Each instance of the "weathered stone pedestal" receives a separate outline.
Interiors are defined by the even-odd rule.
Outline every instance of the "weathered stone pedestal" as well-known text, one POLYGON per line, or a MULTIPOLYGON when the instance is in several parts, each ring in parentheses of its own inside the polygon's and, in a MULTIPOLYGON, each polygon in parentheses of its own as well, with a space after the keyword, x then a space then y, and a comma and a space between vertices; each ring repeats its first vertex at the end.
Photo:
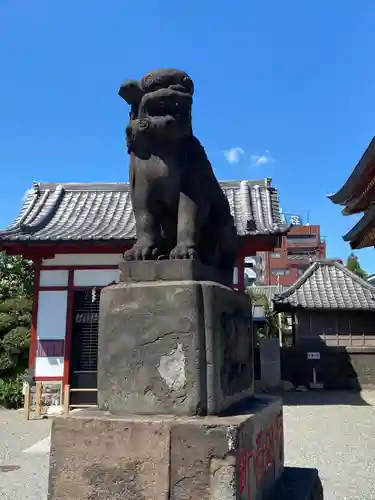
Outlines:
POLYGON ((122 265, 122 283, 104 288, 101 297, 98 373, 99 407, 113 414, 134 414, 215 415, 232 404, 254 394, 252 320, 249 297, 217 282, 199 280, 199 278, 214 277, 213 270, 192 261, 127 262, 122 265), (190 279, 180 279, 185 275, 190 279))
POLYGON ((165 500, 216 500, 268 498, 283 470, 283 431, 281 402, 275 399, 263 398, 252 402, 252 412, 246 415, 194 417, 152 416, 131 416, 117 417, 101 411, 81 412, 66 419, 58 417, 53 423, 50 480, 50 500, 130 500, 134 499, 165 500))

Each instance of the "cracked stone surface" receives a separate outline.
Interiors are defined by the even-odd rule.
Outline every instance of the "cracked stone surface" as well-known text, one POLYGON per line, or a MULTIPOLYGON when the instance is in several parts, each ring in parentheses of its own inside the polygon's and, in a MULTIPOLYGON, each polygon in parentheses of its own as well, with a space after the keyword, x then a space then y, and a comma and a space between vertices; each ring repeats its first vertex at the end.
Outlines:
POLYGON ((171 390, 181 390, 184 386, 186 381, 185 370, 185 356, 182 348, 182 344, 178 342, 177 348, 165 355, 161 357, 160 362, 158 366, 158 371, 161 376, 171 390))

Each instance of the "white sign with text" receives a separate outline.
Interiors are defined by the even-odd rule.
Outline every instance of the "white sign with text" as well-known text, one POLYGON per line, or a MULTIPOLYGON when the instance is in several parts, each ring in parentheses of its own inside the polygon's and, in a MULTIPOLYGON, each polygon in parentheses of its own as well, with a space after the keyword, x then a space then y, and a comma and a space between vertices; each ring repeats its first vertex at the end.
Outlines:
POLYGON ((312 359, 319 360, 320 358, 320 352, 308 352, 307 355, 307 359, 312 359))

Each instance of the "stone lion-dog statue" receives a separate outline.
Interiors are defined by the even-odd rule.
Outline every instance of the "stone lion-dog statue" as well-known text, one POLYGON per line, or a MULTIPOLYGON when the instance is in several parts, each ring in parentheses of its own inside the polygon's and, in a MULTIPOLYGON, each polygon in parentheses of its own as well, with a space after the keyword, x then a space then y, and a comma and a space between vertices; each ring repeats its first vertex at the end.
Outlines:
POLYGON ((126 140, 130 161, 130 176, 131 195, 136 224, 137 242, 124 255, 124 260, 156 260, 161 258, 178 259, 198 259, 204 264, 218 268, 232 277, 238 245, 238 238, 228 201, 214 174, 212 167, 203 147, 192 131, 192 106, 194 87, 192 79, 183 71, 175 69, 158 69, 149 73, 140 80, 128 80, 120 87, 119 94, 130 106, 130 119, 126 129, 126 140))

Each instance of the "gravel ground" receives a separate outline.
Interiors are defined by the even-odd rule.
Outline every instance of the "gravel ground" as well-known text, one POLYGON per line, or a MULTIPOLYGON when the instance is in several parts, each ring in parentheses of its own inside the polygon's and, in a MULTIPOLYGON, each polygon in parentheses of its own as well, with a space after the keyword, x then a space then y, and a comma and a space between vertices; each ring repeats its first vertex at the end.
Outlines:
POLYGON ((306 393, 287 397, 284 401, 285 454, 288 465, 318 468, 324 486, 325 500, 375 500, 375 392, 362 393, 362 397, 348 393, 334 393, 326 392, 321 394, 317 393, 306 393))
POLYGON ((25 452, 32 446, 49 436, 51 421, 46 420, 30 421, 25 420, 23 412, 17 411, 0 410, 0 500, 45 500, 46 498, 49 457, 45 451, 41 453, 25 452))
MULTIPOLYGON (((375 500, 375 392, 362 393, 362 396, 348 393, 309 393, 286 395, 284 405, 285 448, 286 464, 296 466, 315 467, 319 469, 324 486, 325 500, 375 500)), ((48 438, 50 431, 51 420, 25 421, 23 412, 0 410, 0 500, 46 500, 47 482, 49 460, 48 453, 48 438)))

